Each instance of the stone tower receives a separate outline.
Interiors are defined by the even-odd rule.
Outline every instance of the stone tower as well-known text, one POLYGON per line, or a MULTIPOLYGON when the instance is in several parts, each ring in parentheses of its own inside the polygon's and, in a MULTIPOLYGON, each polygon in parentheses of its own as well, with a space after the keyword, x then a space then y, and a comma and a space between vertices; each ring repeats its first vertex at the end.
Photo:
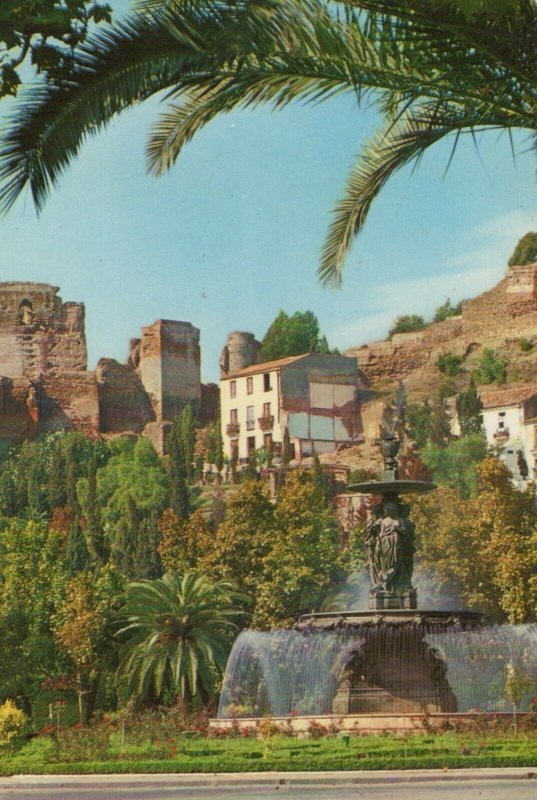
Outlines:
POLYGON ((28 282, 0 282, 0 375, 10 378, 21 378, 36 379, 47 372, 56 370, 85 371, 87 367, 87 354, 84 323, 84 305, 79 303, 63 303, 58 294, 59 288, 47 284, 28 282))
POLYGON ((256 340, 253 333, 242 331, 235 331, 230 333, 221 354, 220 361, 221 377, 255 364, 261 363, 262 359, 261 352, 261 343, 256 340))
POLYGON ((200 362, 200 331, 188 322, 165 320, 158 320, 151 325, 143 328, 139 351, 139 372, 141 380, 150 399, 157 422, 172 421, 177 417, 185 403, 190 402, 197 410, 201 397, 200 362))
POLYGON ((507 283, 506 292, 509 311, 512 316, 518 316, 536 311, 537 309, 537 264, 534 263, 522 266, 513 266, 509 268, 507 275, 507 283))

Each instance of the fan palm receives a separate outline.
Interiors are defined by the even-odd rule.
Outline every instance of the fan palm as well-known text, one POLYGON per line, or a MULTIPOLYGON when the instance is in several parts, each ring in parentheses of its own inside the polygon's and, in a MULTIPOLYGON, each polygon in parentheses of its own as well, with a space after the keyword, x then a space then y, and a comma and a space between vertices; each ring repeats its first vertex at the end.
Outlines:
POLYGON ((193 697, 199 693, 205 703, 214 695, 216 677, 223 672, 233 635, 237 627, 234 618, 240 613, 233 607, 239 599, 231 584, 221 581, 212 582, 200 573, 190 572, 181 576, 172 572, 159 579, 132 583, 127 586, 125 602, 120 612, 120 628, 116 634, 123 642, 118 676, 126 680, 130 693, 139 697, 159 699, 165 689, 169 689, 190 705, 193 697))
POLYGON ((94 134, 121 110, 165 89, 168 108, 155 124, 147 147, 148 169, 158 175, 172 166, 185 143, 215 116, 236 108, 268 103, 276 109, 295 101, 324 101, 341 92, 353 92, 359 101, 372 92, 384 121, 381 129, 362 149, 334 211, 324 246, 319 271, 322 281, 338 283, 352 240, 362 227, 374 199, 390 177, 403 166, 419 159, 429 147, 452 133, 456 144, 461 133, 493 129, 510 132, 516 129, 536 131, 537 75, 537 7, 532 0, 519 0, 512 5, 496 0, 502 14, 467 16, 459 7, 436 0, 247 0, 141 0, 137 14, 95 35, 77 51, 73 79, 67 84, 52 81, 29 90, 19 102, 0 145, 0 202, 6 210, 28 183, 38 209, 86 137, 94 134))

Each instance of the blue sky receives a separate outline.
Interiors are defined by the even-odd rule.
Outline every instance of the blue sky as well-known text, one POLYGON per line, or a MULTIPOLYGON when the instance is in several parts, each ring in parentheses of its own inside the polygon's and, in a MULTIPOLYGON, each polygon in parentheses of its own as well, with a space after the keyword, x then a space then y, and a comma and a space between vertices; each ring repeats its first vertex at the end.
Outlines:
POLYGON ((279 310, 314 310, 331 345, 344 348, 384 337, 393 318, 402 312, 429 315, 449 296, 454 301, 483 291, 501 277, 518 236, 537 226, 535 157, 522 137, 516 142, 517 157, 514 163, 508 139, 491 133, 481 138, 478 156, 470 136, 461 142, 448 172, 444 175, 451 148, 447 142, 431 150, 416 170, 401 171, 378 199, 348 261, 342 290, 326 290, 319 285, 314 272, 331 210, 362 141, 374 131, 375 112, 359 109, 351 95, 317 106, 297 106, 275 113, 266 108, 219 117, 187 146, 174 169, 162 179, 145 176, 143 143, 158 112, 160 104, 154 99, 122 115, 103 133, 87 143, 38 218, 27 195, 0 222, 0 280, 36 280, 59 285, 63 299, 85 302, 90 369, 103 356, 126 360, 129 339, 157 318, 186 319, 201 329, 203 380, 218 380, 218 354, 230 330, 251 330, 260 338, 279 310))

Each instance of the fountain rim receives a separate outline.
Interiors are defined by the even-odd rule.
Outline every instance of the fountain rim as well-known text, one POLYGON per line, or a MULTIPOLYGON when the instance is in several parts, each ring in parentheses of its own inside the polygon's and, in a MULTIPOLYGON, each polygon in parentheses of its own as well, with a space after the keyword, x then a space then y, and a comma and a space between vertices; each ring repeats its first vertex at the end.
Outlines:
POLYGON ((416 609, 380 609, 319 612, 301 615, 295 627, 301 629, 310 627, 321 628, 331 628, 335 626, 353 626, 373 624, 380 624, 399 625, 405 622, 443 628, 450 623, 455 624, 469 624, 476 627, 485 626, 488 620, 484 613, 467 609, 416 609))
POLYGON ((381 495, 409 494, 418 493, 426 493, 437 489, 437 485, 432 482, 406 479, 396 479, 391 481, 370 481, 347 485, 346 491, 351 493, 381 495))

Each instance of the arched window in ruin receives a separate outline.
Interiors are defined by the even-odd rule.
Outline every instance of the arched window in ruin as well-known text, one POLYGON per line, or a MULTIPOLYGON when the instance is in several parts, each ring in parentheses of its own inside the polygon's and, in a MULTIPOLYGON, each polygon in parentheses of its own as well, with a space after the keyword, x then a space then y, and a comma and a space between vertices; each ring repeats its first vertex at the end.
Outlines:
POLYGON ((20 324, 25 325, 29 325, 33 323, 33 307, 31 301, 25 299, 20 303, 19 310, 19 320, 20 324))

